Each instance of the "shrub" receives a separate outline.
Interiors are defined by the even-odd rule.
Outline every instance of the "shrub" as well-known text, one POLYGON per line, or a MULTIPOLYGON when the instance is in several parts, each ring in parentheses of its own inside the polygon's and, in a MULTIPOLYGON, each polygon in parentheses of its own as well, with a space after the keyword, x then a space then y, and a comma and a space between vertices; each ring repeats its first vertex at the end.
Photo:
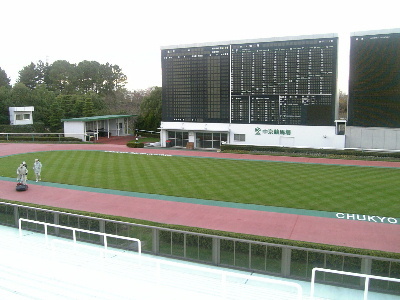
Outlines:
POLYGON ((21 142, 30 142, 28 141, 35 142, 82 142, 82 140, 78 138, 70 137, 62 137, 46 135, 47 136, 26 135, 15 135, 9 134, 11 135, 0 135, 0 141, 21 142))
POLYGON ((128 147, 133 148, 144 148, 144 143, 135 141, 129 141, 127 144, 128 147))
POLYGON ((35 122, 34 124, 26 125, 0 125, 0 132, 7 133, 31 133, 35 132, 38 133, 42 133, 46 132, 45 128, 43 123, 39 122, 35 122))

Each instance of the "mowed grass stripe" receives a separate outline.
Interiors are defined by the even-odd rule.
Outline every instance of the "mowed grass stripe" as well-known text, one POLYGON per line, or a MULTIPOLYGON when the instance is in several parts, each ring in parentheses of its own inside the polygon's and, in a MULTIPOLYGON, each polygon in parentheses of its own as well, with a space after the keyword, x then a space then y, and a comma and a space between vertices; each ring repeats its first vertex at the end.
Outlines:
POLYGON ((400 170, 393 168, 383 168, 274 162, 183 157, 150 156, 96 151, 51 151, 46 152, 0 157, 2 176, 13 178, 18 164, 23 160, 27 161, 31 172, 34 158, 39 157, 44 165, 42 177, 44 181, 75 185, 144 193, 233 202, 314 210, 355 213, 393 217, 400 217, 398 196, 400 191, 400 170))

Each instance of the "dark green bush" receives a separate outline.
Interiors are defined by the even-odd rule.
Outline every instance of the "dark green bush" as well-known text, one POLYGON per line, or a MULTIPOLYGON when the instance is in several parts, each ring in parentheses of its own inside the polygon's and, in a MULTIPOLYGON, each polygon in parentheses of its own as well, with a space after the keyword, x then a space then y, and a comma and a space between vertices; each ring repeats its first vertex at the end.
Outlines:
POLYGON ((13 142, 26 141, 47 142, 81 142, 81 139, 72 137, 60 137, 53 135, 54 136, 50 136, 44 135, 46 136, 26 135, 7 135, 9 136, 4 135, 0 135, 0 141, 9 141, 13 142))
POLYGON ((144 143, 135 141, 129 141, 127 144, 128 147, 133 148, 144 148, 144 143))
POLYGON ((35 122, 34 124, 28 125, 0 125, 0 132, 3 133, 42 133, 46 132, 44 124, 40 122, 35 122))

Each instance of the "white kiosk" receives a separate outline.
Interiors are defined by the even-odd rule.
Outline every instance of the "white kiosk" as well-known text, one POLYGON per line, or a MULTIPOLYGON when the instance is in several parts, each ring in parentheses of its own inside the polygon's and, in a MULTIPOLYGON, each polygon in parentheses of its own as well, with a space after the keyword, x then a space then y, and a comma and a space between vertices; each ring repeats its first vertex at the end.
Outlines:
POLYGON ((33 124, 33 115, 34 107, 32 106, 28 106, 26 107, 9 107, 10 121, 10 125, 26 125, 33 124))

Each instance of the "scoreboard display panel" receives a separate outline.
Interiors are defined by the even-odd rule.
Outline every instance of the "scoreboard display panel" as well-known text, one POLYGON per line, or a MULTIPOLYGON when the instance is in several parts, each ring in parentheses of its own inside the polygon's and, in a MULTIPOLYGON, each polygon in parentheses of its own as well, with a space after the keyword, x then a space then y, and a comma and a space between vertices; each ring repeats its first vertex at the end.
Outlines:
POLYGON ((334 126, 337 76, 338 37, 333 34, 322 35, 225 42, 214 44, 201 44, 174 46, 162 48, 162 62, 163 100, 162 121, 260 124, 293 125, 334 126))
POLYGON ((400 32, 398 33, 387 33, 358 35, 354 34, 351 36, 350 57, 349 92, 349 116, 348 125, 354 126, 373 127, 389 127, 396 128, 400 127, 400 32))
POLYGON ((245 123, 261 123, 285 125, 309 125, 322 126, 334 124, 337 69, 337 37, 327 38, 305 39, 270 42, 258 42, 243 44, 235 44, 231 46, 231 76, 232 122, 245 123), (243 103, 247 100, 248 104, 243 103))

